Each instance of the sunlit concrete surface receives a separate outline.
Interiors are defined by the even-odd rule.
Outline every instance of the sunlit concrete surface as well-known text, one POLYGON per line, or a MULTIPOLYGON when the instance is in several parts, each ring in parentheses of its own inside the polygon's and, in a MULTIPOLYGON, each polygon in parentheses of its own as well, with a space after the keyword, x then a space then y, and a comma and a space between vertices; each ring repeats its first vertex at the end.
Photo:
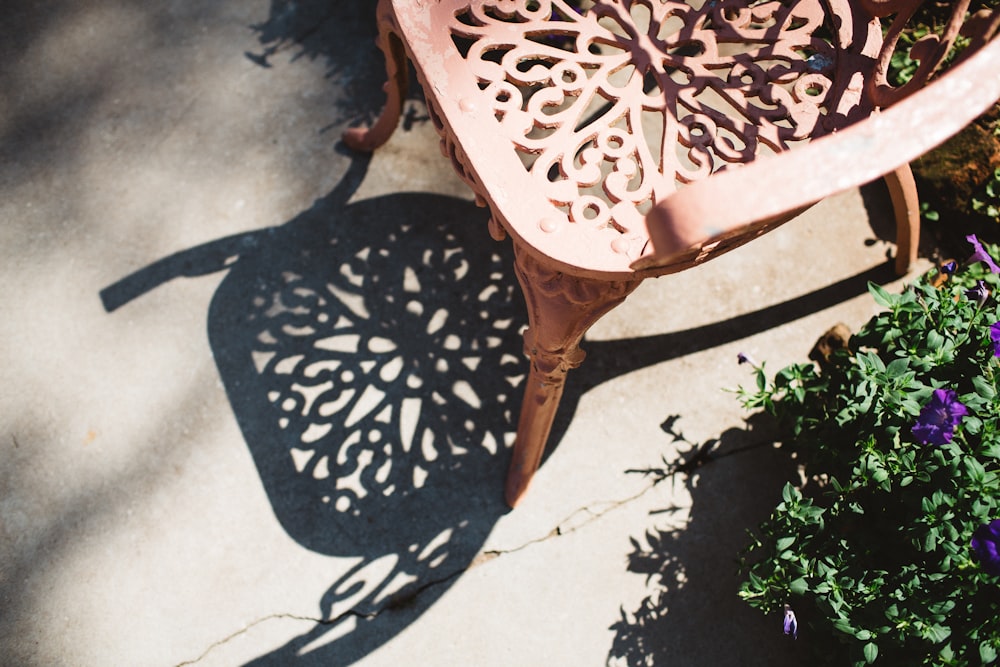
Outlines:
POLYGON ((816 338, 838 321, 856 328, 876 310, 864 289, 869 278, 898 288, 885 260, 892 247, 887 198, 880 184, 830 199, 771 235, 696 270, 648 282, 588 334, 586 364, 572 374, 546 460, 516 512, 502 506, 502 486, 524 370, 519 334, 525 319, 507 245, 490 240, 485 217, 440 154, 436 135, 415 90, 402 128, 368 161, 337 145, 343 128, 374 117, 383 99, 372 2, 70 0, 5 6, 0 24, 0 378, 0 664, 21 666, 332 665, 666 665, 701 666, 796 665, 795 647, 780 632, 780 618, 763 618, 738 600, 735 562, 748 530, 767 515, 795 464, 747 426, 732 389, 751 377, 735 360, 741 350, 774 368, 805 359, 816 338), (703 446, 714 446, 715 460, 663 480, 640 471, 673 465, 703 446))

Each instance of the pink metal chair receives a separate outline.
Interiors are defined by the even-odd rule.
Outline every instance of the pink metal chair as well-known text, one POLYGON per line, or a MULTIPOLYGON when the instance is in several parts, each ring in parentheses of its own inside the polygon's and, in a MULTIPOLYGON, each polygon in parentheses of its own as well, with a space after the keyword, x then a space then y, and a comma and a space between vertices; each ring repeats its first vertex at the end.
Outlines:
POLYGON ((349 129, 343 140, 355 150, 372 151, 388 139, 399 121, 407 80, 407 58, 413 63, 445 154, 491 215, 489 231, 497 241, 510 236, 515 252, 515 270, 528 306, 529 327, 523 338, 531 363, 506 490, 509 505, 517 504, 539 464, 569 370, 584 361, 579 344, 587 329, 647 278, 691 268, 777 227, 828 195, 883 177, 889 188, 897 224, 896 271, 904 273, 916 256, 919 232, 918 201, 908 162, 957 132, 1000 97, 1000 41, 996 41, 1000 11, 984 9, 967 18, 970 0, 957 0, 943 33, 922 38, 910 52, 921 63, 910 82, 895 88, 886 78, 899 33, 922 3, 918 0, 589 0, 582 11, 563 0, 379 0, 380 45, 388 64, 387 105, 374 127, 349 129), (925 87, 955 44, 967 43, 957 65, 925 87))

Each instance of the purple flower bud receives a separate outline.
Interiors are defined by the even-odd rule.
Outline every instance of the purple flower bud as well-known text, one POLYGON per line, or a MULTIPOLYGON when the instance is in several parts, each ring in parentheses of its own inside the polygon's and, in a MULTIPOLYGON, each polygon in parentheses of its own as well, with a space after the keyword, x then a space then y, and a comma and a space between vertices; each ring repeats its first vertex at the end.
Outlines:
POLYGON ((1000 519, 994 519, 987 524, 981 525, 975 532, 971 541, 971 547, 976 558, 985 572, 996 575, 1000 575, 1000 519))
POLYGON ((989 254, 985 250, 975 234, 966 237, 966 239, 973 247, 974 252, 965 263, 970 264, 981 261, 985 263, 991 272, 1000 274, 1000 268, 989 254))
POLYGON ((942 273, 948 275, 952 275, 956 272, 957 268, 957 263, 953 259, 941 265, 940 269, 942 273))
POLYGON ((738 364, 744 364, 748 363, 752 366, 756 367, 756 364, 752 357, 747 354, 740 352, 737 356, 738 364))
POLYGON ((986 302, 990 294, 984 281, 979 280, 975 287, 965 291, 966 297, 971 301, 976 302, 979 307, 982 307, 986 302))
POLYGON ((933 393, 931 399, 922 409, 915 424, 912 429, 912 433, 920 443, 941 445, 951 442, 955 428, 967 413, 967 408, 957 400, 956 394, 953 390, 936 389, 933 393))
POLYGON ((784 635, 791 635, 793 639, 797 639, 797 620, 794 612, 789 605, 785 604, 784 607, 784 635))
POLYGON ((1000 322, 996 322, 990 326, 990 337, 993 345, 995 357, 1000 357, 1000 322))

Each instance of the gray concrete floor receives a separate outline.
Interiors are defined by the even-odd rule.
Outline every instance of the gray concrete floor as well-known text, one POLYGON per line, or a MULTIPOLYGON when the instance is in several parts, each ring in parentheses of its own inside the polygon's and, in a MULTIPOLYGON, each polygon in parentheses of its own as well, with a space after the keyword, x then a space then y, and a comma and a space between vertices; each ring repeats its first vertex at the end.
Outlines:
POLYGON ((588 362, 573 375, 547 458, 522 506, 510 513, 500 500, 523 363, 517 330, 525 321, 507 247, 489 240, 483 215, 442 158, 418 97, 410 101, 407 123, 369 162, 337 146, 341 130, 380 108, 381 71, 369 2, 122 0, 14 2, 0 19, 0 336, 0 663, 7 665, 698 665, 796 665, 795 648, 780 634, 780 619, 762 617, 738 601, 735 560, 748 530, 766 515, 795 466, 779 449, 755 446, 658 483, 636 471, 676 461, 706 442, 728 453, 758 442, 730 389, 751 379, 735 358, 743 350, 774 368, 804 359, 816 338, 837 321, 856 328, 874 312, 864 281, 887 280, 887 198, 879 185, 832 198, 764 239, 696 270, 647 283, 588 334, 588 362))

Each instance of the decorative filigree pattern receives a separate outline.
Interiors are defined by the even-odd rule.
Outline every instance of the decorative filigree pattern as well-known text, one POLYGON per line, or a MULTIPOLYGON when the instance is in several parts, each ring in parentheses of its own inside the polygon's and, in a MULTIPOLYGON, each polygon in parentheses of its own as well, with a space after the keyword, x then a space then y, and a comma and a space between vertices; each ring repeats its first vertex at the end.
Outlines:
POLYGON ((423 235, 406 226, 376 244, 360 245, 341 237, 324 255, 335 270, 316 276, 321 262, 314 259, 301 270, 285 269, 279 283, 259 282, 254 286, 250 321, 258 330, 250 352, 261 383, 269 387, 268 399, 295 473, 331 512, 356 517, 365 515, 365 508, 399 502, 431 483, 439 484, 459 466, 489 459, 512 442, 513 400, 523 370, 515 335, 521 313, 518 295, 500 254, 482 251, 471 257, 448 230, 437 224, 431 228, 441 234, 440 247, 428 247, 415 259, 423 235), (489 368, 489 381, 476 375, 489 368))
POLYGON ((594 303, 599 300, 612 299, 622 300, 639 285, 636 281, 598 281, 583 279, 570 275, 534 260, 530 254, 519 250, 515 267, 525 282, 531 283, 533 290, 549 298, 558 297, 574 308, 594 303))
POLYGON ((937 32, 931 31, 917 40, 908 50, 907 56, 920 63, 907 82, 895 88, 888 78, 891 60, 899 51, 899 39, 905 28, 911 24, 924 4, 924 0, 862 0, 862 4, 876 17, 893 16, 886 32, 885 40, 879 55, 879 66, 872 80, 871 98, 876 106, 887 107, 925 85, 948 60, 960 61, 964 57, 995 37, 1000 27, 1000 9, 974 6, 972 0, 957 0, 952 3, 949 20, 937 32))
POLYGON ((628 236, 643 234, 643 216, 652 203, 678 187, 730 165, 750 161, 758 154, 785 150, 795 143, 835 129, 843 115, 828 114, 835 99, 835 29, 827 23, 823 0, 698 2, 631 0, 603 0, 581 15, 561 0, 490 0, 468 4, 449 27, 457 49, 467 61, 503 130, 532 176, 542 184, 550 201, 564 210, 570 221, 603 229, 609 226, 628 236))
POLYGON ((596 320, 627 297, 640 284, 640 280, 608 282, 578 277, 557 270, 533 258, 531 253, 515 242, 515 270, 527 303, 530 327, 524 332, 525 354, 531 358, 533 366, 548 384, 562 383, 567 372, 581 364, 586 355, 578 346, 584 334, 596 320))
POLYGON ((949 23, 907 49, 920 66, 908 83, 895 88, 885 76, 901 30, 911 22, 922 0, 593 0, 583 12, 560 0, 485 0, 453 3, 454 15, 447 28, 453 43, 479 85, 483 97, 528 173, 571 224, 620 234, 611 242, 614 253, 635 253, 645 242, 644 218, 652 205, 684 184, 840 129, 902 98, 925 83, 963 40, 974 48, 996 35, 1000 12, 978 8, 973 0, 954 2, 949 23), (884 41, 880 21, 888 22, 884 41))
POLYGON ((339 573, 320 600, 320 623, 254 664, 351 663, 392 637, 421 613, 410 604, 419 593, 419 605, 431 605, 468 568, 504 508, 498 492, 503 478, 502 465, 514 438, 518 398, 529 370, 517 334, 525 324, 524 307, 509 266, 513 259, 507 247, 483 243, 478 223, 486 216, 469 203, 449 197, 419 193, 388 195, 346 204, 368 163, 357 161, 336 190, 285 225, 217 243, 211 251, 193 253, 193 260, 237 256, 214 296, 208 320, 213 356, 274 513, 289 536, 311 552, 337 557, 330 567, 339 573), (405 606, 405 615, 380 612, 405 606))
MULTIPOLYGON (((458 141, 446 129, 440 113, 430 98, 426 102, 429 117, 440 138, 440 149, 443 156, 449 159, 455 172, 473 192, 476 205, 482 207, 486 206, 485 188, 477 179, 473 170, 469 168, 468 158, 458 141)), ((421 83, 426 86, 426 82, 421 83)))

